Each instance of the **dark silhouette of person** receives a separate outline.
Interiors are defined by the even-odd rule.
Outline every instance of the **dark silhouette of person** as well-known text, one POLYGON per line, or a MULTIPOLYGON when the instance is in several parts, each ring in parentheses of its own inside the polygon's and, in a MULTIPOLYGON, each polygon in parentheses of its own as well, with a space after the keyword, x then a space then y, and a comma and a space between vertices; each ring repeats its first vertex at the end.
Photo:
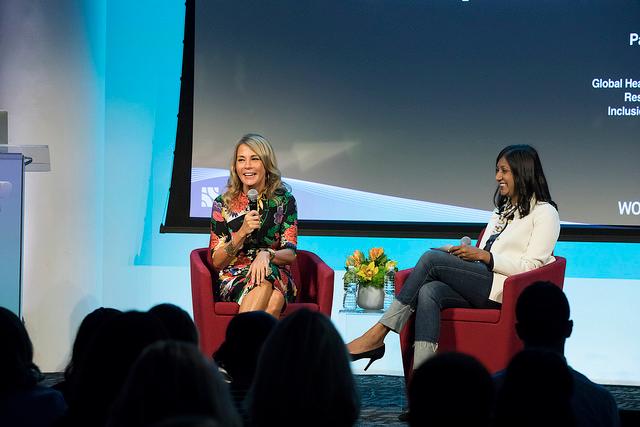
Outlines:
POLYGON ((451 352, 437 355, 429 359, 414 372, 409 388, 409 409, 408 420, 410 426, 470 426, 485 427, 490 425, 491 415, 494 399, 494 387, 490 374, 483 365, 471 356, 464 354, 451 352))
MULTIPOLYGON (((573 322, 570 318, 570 308, 569 303, 563 291, 551 282, 537 282, 526 288, 519 297, 516 306, 516 330, 518 335, 524 343, 525 349, 542 349, 554 352, 563 357, 566 339, 570 337, 573 330, 573 322)), ((616 402, 610 392, 603 387, 594 383, 581 373, 569 367, 569 371, 573 379, 573 391, 571 399, 571 403, 578 427, 620 427, 620 418, 616 402)), ((504 373, 498 373, 495 377, 496 383, 500 385, 504 373)))
POLYGON ((62 393, 47 387, 39 386, 38 383, 42 378, 39 368, 33 362, 33 347, 27 331, 18 317, 6 308, 0 307, 0 426, 23 427, 49 427, 66 411, 66 405, 62 393))
POLYGON ((495 427, 537 427, 541 426, 550 427, 572 427, 576 425, 575 417, 571 404, 571 398, 573 391, 573 380, 565 359, 560 355, 551 351, 540 349, 525 349, 516 355, 509 364, 504 374, 503 383, 498 393, 495 414, 495 427))
POLYGON ((146 348, 135 363, 119 396, 114 405, 112 413, 107 425, 111 427, 132 427, 147 426, 178 416, 192 416, 207 417, 217 421, 221 425, 233 427, 241 425, 240 417, 233 406, 227 385, 223 381, 214 363, 206 359, 194 344, 176 341, 159 341, 146 348))
POLYGON ((111 406, 119 393, 131 367, 144 348, 153 343, 168 337, 168 333, 158 318, 146 312, 131 311, 120 314, 105 322, 100 328, 77 372, 69 391, 69 408, 60 426, 86 426, 99 427, 105 425, 111 406))
POLYGON ((226 380, 229 384, 233 399, 239 412, 244 415, 244 400, 254 378, 261 349, 268 336, 277 324, 277 319, 263 311, 254 311, 237 314, 230 322, 226 331, 225 340, 212 357, 223 371, 226 380))
POLYGON ((53 387, 64 395, 65 399, 69 401, 69 388, 78 369, 89 349, 91 345, 92 341, 100 327, 108 320, 121 313, 121 311, 111 308, 100 307, 88 314, 82 321, 77 331, 73 346, 70 360, 65 369, 64 374, 64 379, 53 387))
POLYGON ((225 424, 216 421, 208 417, 198 416, 180 416, 161 421, 150 426, 153 427, 223 427, 225 424))
POLYGON ((155 316, 161 321, 168 333, 170 339, 178 341, 188 342, 197 345, 199 341, 197 329, 190 315, 183 309, 173 304, 163 303, 153 307, 148 311, 155 316))
POLYGON ((247 399, 249 417, 252 427, 291 426, 352 426, 359 416, 359 400, 350 366, 350 361, 343 341, 330 320, 321 313, 301 309, 281 320, 266 341, 261 353, 255 378, 247 399))

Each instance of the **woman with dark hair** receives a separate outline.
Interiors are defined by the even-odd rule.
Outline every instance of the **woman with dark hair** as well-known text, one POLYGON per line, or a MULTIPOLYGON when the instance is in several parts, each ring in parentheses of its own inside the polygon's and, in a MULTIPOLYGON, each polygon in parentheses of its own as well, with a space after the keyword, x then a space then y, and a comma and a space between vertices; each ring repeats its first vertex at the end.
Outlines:
POLYGON ((82 321, 77 332, 72 349, 71 358, 64 372, 64 380, 52 387, 63 393, 65 399, 69 400, 69 388, 72 383, 82 361, 91 345, 92 341, 100 327, 107 321, 112 318, 121 313, 121 311, 111 308, 100 307, 87 315, 82 321))
POLYGON ((130 311, 119 314, 108 320, 100 327, 78 369, 70 388, 69 409, 59 426, 104 426, 106 422, 111 406, 118 395, 133 364, 144 349, 149 345, 160 340, 167 339, 168 333, 162 324, 155 316, 145 312, 130 311))
POLYGON ((224 372, 230 387, 231 394, 237 409, 244 415, 244 400, 254 378, 259 355, 265 341, 278 322, 273 316, 261 311, 254 311, 239 314, 233 317, 228 326, 225 336, 225 340, 213 356, 214 360, 224 372))
POLYGON ((212 418, 221 425, 232 427, 241 425, 240 419, 232 404, 228 389, 217 370, 216 365, 206 359, 195 345, 186 342, 162 341, 151 345, 142 353, 132 368, 120 395, 116 401, 107 426, 120 427, 139 427, 150 426, 163 420, 180 416, 199 416, 212 418))
POLYGON ((427 361, 414 372, 408 389, 409 413, 409 426, 427 426, 432 427, 466 426, 483 427, 490 426, 495 393, 493 381, 489 373, 481 363, 471 356, 461 353, 450 352, 437 355, 427 361))
POLYGON ((241 312, 262 310, 278 318, 287 301, 295 299, 296 292, 289 266, 296 258, 297 232, 297 212, 295 199, 281 180, 281 176, 273 149, 265 138, 256 134, 247 134, 240 139, 235 147, 230 169, 230 175, 226 192, 215 199, 212 210, 210 249, 212 265, 219 271, 219 279, 215 291, 218 301, 238 302, 241 312), (247 197, 253 193, 256 199, 254 208, 247 197))
POLYGON ((37 385, 42 378, 40 371, 33 361, 33 347, 25 327, 17 316, 6 308, 0 307, 0 426, 7 426, 18 427, 25 426, 44 427, 51 426, 65 411, 66 405, 61 393, 55 390, 37 385))
POLYGON ((352 426, 359 416, 359 401, 344 344, 340 336, 329 319, 320 313, 302 309, 283 319, 275 328, 265 343, 258 364, 257 373, 247 399, 247 405, 251 427, 288 426, 352 426))
POLYGON ((197 329, 190 315, 183 309, 173 304, 167 303, 162 303, 151 308, 149 312, 160 320, 167 331, 170 339, 178 341, 191 343, 197 345, 199 340, 197 329))
POLYGON ((512 145, 503 149, 498 155, 496 163, 496 178, 500 182, 494 194, 494 203, 498 210, 509 208, 508 204, 517 207, 521 218, 526 217, 537 202, 551 204, 557 211, 557 206, 551 197, 548 186, 537 151, 533 147, 526 145, 512 145), (508 187, 504 187, 506 183, 501 183, 497 175, 499 171, 504 172, 512 172, 513 195, 508 187))
POLYGON ((498 184, 494 196, 495 210, 486 228, 479 246, 463 245, 451 247, 448 253, 438 250, 431 250, 423 254, 391 306, 378 322, 362 336, 349 343, 348 347, 353 359, 369 358, 371 363, 384 355, 384 338, 392 330, 398 333, 415 310, 416 317, 413 369, 417 368, 437 351, 440 327, 440 313, 442 309, 455 307, 472 308, 494 308, 500 306, 504 282, 508 276, 531 270, 554 261, 552 254, 560 232, 560 223, 556 205, 551 198, 540 160, 535 148, 527 145, 511 145, 502 150, 496 158, 495 178, 498 184))

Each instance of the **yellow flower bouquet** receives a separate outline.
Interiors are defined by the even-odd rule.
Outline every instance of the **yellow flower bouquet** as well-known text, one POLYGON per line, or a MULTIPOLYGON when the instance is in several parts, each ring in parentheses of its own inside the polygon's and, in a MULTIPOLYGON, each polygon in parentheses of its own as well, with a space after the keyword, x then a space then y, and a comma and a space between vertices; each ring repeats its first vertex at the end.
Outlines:
POLYGON ((344 278, 345 285, 350 282, 356 281, 360 286, 365 287, 369 286, 377 288, 383 288, 385 273, 391 269, 397 272, 397 262, 389 259, 382 247, 378 247, 369 249, 367 257, 361 250, 355 250, 352 255, 348 256, 345 263, 345 268, 347 271, 344 278))

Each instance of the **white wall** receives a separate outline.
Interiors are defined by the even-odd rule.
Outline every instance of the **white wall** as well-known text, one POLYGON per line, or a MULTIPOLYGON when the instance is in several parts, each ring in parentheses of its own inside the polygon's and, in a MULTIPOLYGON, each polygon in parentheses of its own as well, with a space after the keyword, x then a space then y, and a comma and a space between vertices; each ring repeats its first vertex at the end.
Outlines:
POLYGON ((23 312, 27 327, 35 345, 36 359, 44 370, 56 370, 62 367, 77 326, 84 315, 102 303, 102 252, 103 236, 102 215, 104 130, 104 61, 100 54, 104 49, 104 2, 5 0, 0 5, 0 108, 9 111, 9 144, 47 144, 50 148, 52 171, 48 173, 29 173, 26 179, 25 196, 24 291, 23 312))
POLYGON ((64 0, 49 2, 34 0, 7 0, 0 3, 0 109, 9 111, 9 144, 49 144, 53 172, 27 175, 25 204, 24 287, 23 313, 35 350, 36 363, 45 371, 59 371, 65 366, 77 326, 87 313, 101 305, 127 309, 146 309, 155 303, 169 301, 190 309, 188 262, 189 248, 206 244, 206 236, 159 235, 158 231, 164 210, 170 177, 180 82, 184 12, 184 1, 64 0))

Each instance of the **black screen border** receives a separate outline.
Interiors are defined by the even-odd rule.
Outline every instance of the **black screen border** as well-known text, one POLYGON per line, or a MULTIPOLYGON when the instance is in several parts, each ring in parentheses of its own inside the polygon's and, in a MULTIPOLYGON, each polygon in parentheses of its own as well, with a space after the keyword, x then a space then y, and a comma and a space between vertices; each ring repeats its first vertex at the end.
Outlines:
MULTIPOLYGON (((185 233, 206 234, 210 232, 210 220, 206 218, 195 218, 190 216, 190 191, 192 160, 194 91, 195 25, 195 0, 186 0, 184 40, 183 41, 183 57, 177 128, 171 182, 164 222, 160 226, 160 233, 185 233)), ((462 235, 477 236, 486 223, 442 223, 347 221, 330 221, 300 220, 298 226, 299 234, 314 236, 346 236, 402 238, 458 238, 462 235)), ((561 225, 560 240, 567 241, 612 242, 640 243, 640 226, 582 225, 561 225)))

